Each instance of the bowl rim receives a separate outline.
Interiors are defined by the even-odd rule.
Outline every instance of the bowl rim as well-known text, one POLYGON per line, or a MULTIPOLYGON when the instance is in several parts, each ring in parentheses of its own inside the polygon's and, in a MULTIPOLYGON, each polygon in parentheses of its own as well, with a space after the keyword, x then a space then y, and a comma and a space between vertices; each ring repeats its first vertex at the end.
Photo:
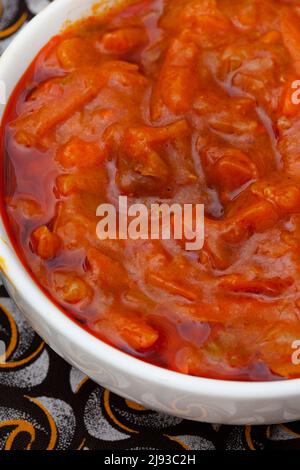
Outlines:
MULTIPOLYGON (((0 270, 11 283, 16 291, 25 298, 27 303, 33 311, 38 312, 38 316, 55 331, 62 334, 69 342, 92 356, 99 364, 104 363, 121 373, 129 375, 139 380, 189 394, 200 396, 205 394, 214 399, 226 400, 251 401, 292 398, 300 395, 300 378, 258 382, 254 382, 216 379, 187 375, 145 362, 140 359, 123 352, 99 339, 70 318, 51 301, 28 272, 15 249, 6 228, 1 209, 0 214, 0 270)), ((20 55, 28 43, 33 40, 35 30, 39 29, 41 25, 47 23, 49 15, 57 15, 65 17, 64 12, 72 8, 72 0, 60 0, 51 3, 28 23, 16 36, 0 58, 0 78, 4 70, 8 71, 13 67, 14 57, 20 55)), ((17 84, 23 73, 17 75, 17 84)), ((0 112, 0 121, 4 115, 0 112)))

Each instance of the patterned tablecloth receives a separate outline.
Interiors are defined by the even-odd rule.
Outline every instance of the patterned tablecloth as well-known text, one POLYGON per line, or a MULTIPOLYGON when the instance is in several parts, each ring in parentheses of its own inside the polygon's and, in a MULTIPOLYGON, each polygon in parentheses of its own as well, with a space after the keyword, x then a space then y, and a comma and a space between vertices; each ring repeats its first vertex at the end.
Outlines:
MULTIPOLYGON (((0 340, 4 341, 9 355, 8 363, 0 365, 0 449, 111 449, 171 449, 175 450, 190 449, 194 450, 203 449, 285 449, 300 448, 300 422, 285 425, 263 426, 224 426, 191 422, 150 411, 119 397, 100 387, 62 360, 33 332, 8 296, 3 286, 0 284, 0 340)), ((26 22, 52 0, 0 0, 0 52, 2 52, 13 37, 26 22)))

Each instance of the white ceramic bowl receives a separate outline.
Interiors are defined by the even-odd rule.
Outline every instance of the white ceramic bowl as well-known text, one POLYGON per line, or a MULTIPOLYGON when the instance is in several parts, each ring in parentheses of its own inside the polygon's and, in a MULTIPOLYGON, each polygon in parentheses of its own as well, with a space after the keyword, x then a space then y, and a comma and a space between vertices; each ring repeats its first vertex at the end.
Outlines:
MULTIPOLYGON (((67 317, 45 296, 26 271, 13 248, 3 224, 0 219, 0 265, 6 287, 17 305, 37 332, 59 355, 103 386, 122 396, 130 399, 150 408, 189 419, 208 422, 232 424, 260 424, 282 422, 300 419, 300 379, 271 382, 255 383, 215 380, 188 376, 150 365, 127 355, 105 344, 87 332, 67 317)), ((0 60, 0 79, 6 84, 8 96, 43 45, 62 28, 66 20, 74 20, 88 13, 95 0, 56 0, 29 23, 17 36, 0 60)), ((108 4, 116 4, 116 0, 101 0, 99 9, 107 8, 108 4)), ((5 106, 1 104, 0 117, 2 117, 5 106)))

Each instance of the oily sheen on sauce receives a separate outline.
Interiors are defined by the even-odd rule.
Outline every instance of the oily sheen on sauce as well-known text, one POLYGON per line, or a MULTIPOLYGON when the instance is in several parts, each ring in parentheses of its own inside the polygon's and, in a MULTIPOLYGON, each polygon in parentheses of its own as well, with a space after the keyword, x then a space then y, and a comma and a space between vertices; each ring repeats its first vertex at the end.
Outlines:
POLYGON ((293 85, 300 77, 300 10, 298 2, 279 0, 146 0, 126 7, 107 18, 91 17, 78 22, 50 41, 39 54, 18 85, 9 102, 2 127, 2 201, 9 232, 24 263, 41 286, 61 308, 101 339, 143 360, 187 374, 233 380, 275 380, 300 376, 300 366, 292 362, 292 343, 300 338, 300 106, 293 101, 293 85), (127 196, 130 203, 174 202, 205 204, 205 241, 203 249, 188 253, 179 240, 98 240, 96 208, 106 202, 116 204, 120 195, 127 196))

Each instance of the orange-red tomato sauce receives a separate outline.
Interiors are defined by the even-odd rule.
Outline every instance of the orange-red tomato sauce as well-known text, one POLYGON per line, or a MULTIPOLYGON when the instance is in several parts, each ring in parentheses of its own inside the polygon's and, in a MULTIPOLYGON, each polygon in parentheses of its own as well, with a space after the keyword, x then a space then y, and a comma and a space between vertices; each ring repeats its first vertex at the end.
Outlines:
POLYGON ((19 83, 9 103, 2 127, 2 201, 10 234, 24 262, 38 282, 59 306, 100 338, 120 349, 154 364, 192 375, 235 380, 267 380, 300 377, 300 366, 292 363, 293 343, 300 338, 300 106, 293 98, 295 81, 300 80, 300 7, 298 1, 278 0, 147 0, 127 7, 106 19, 94 17, 81 21, 50 41, 35 60, 19 83), (205 242, 202 250, 188 253, 182 243, 172 240, 98 240, 96 233, 96 208, 106 202, 117 204, 118 195, 127 195, 129 202, 201 203, 205 205, 205 242))

